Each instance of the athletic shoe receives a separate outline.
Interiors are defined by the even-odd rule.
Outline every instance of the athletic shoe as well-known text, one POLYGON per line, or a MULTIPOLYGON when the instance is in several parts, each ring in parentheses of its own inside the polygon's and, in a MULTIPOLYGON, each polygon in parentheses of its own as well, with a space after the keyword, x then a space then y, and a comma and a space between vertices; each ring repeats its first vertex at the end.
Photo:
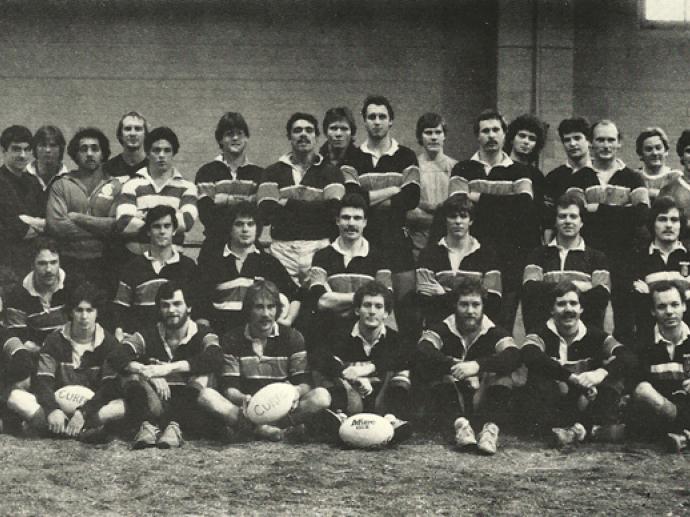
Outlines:
POLYGON ((181 430, 177 422, 172 421, 168 425, 158 439, 156 445, 160 449, 165 449, 178 448, 182 446, 184 442, 181 430))
POLYGON ((623 441, 625 437, 625 424, 598 425, 594 425, 591 430, 590 435, 594 441, 608 443, 619 443, 623 441))
POLYGON ((576 423, 571 426, 566 428, 552 428, 552 438, 553 446, 558 448, 582 442, 585 438, 587 434, 586 430, 583 425, 579 423, 576 423))
POLYGON ((668 433, 666 439, 666 443, 667 449, 671 452, 679 453, 688 448, 690 441, 690 430, 684 430, 683 434, 672 433, 668 433))
POLYGON ((277 427, 270 425, 265 424, 263 425, 257 425, 254 431, 255 435, 261 439, 269 441, 278 442, 283 440, 284 436, 284 431, 277 427))
POLYGON ((412 429, 411 424, 407 421, 401 420, 396 417, 392 414, 387 414, 383 417, 390 422, 394 430, 394 435, 391 441, 391 444, 397 444, 402 442, 408 439, 412 436, 412 429))
POLYGON ((488 421, 484 425, 478 437, 477 447, 480 452, 487 455, 491 455, 495 454, 497 450, 499 429, 497 425, 488 421))
POLYGON ((156 426, 147 421, 144 421, 135 437, 133 445, 133 449, 141 449, 155 447, 161 430, 156 426))
POLYGON ((472 447, 477 445, 475 434, 468 420, 464 417, 459 417, 454 421, 455 435, 455 440, 457 447, 462 448, 472 447))

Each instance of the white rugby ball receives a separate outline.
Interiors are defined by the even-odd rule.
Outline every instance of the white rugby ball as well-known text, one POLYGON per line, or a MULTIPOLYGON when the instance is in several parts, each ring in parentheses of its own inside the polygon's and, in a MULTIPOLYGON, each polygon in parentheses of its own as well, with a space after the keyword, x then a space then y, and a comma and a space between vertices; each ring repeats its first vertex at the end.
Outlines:
POLYGON ((94 392, 87 387, 79 385, 68 385, 58 389, 55 393, 55 398, 60 408, 66 415, 71 415, 80 407, 94 396, 94 392))
POLYGON ((287 415, 293 406, 294 402, 299 398, 299 391, 293 384, 281 382, 283 383, 273 383, 266 386, 257 391, 251 398, 246 408, 246 416, 253 423, 258 425, 275 423, 287 415))
POLYGON ((338 433, 343 442, 355 448, 372 449, 384 447, 390 442, 394 435, 394 429, 390 422, 384 417, 370 413, 361 413, 350 416, 342 423, 338 433))

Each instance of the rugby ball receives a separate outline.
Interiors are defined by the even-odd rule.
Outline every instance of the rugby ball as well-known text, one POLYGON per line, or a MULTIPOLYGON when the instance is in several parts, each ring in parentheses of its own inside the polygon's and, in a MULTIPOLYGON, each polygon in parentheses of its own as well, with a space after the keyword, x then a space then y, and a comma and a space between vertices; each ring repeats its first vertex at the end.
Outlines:
POLYGON ((373 449, 385 447, 391 440, 394 435, 394 429, 390 422, 384 417, 370 413, 360 413, 351 416, 342 423, 339 432, 340 439, 346 444, 354 448, 369 449, 373 449))
POLYGON ((289 383, 272 383, 258 390, 251 398, 246 407, 245 414, 250 421, 258 425, 275 423, 286 416, 292 408, 296 400, 299 399, 299 392, 296 386, 289 383))
POLYGON ((87 387, 79 385, 68 385, 61 388, 55 392, 55 398, 60 408, 66 415, 71 415, 80 407, 94 396, 94 392, 87 387))

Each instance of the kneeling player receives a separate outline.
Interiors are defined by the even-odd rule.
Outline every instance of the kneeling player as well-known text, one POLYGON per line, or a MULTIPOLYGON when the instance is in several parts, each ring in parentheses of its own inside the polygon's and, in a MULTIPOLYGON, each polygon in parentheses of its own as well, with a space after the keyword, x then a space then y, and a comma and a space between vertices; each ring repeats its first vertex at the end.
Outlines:
POLYGON ((417 356, 414 380, 426 389, 434 416, 444 415, 454 419, 455 440, 458 447, 477 446, 479 451, 486 454, 495 454, 497 446, 499 429, 495 421, 507 413, 512 384, 510 375, 520 364, 520 352, 507 331, 495 325, 484 313, 484 304, 486 293, 479 280, 474 278, 462 278, 454 289, 455 311, 441 322, 424 331, 417 346, 417 356), (475 426, 483 424, 481 432, 476 439, 468 417, 474 420, 475 426))
POLYGON ((666 433, 670 450, 678 451, 688 448, 690 440, 690 330, 683 320, 686 304, 685 294, 677 285, 669 281, 660 281, 651 285, 652 313, 656 323, 652 335, 643 336, 643 346, 640 353, 640 361, 643 380, 635 389, 633 397, 636 404, 638 421, 646 427, 652 427, 666 433))
POLYGON ((322 388, 311 389, 310 377, 304 340, 299 331, 277 323, 277 319, 282 310, 279 289, 271 281, 257 281, 248 287, 243 300, 242 311, 246 323, 225 333, 221 340, 224 357, 222 375, 220 381, 220 393, 212 388, 203 390, 200 401, 206 409, 222 418, 231 429, 241 430, 252 429, 259 438, 279 442, 284 436, 284 428, 305 423, 313 415, 329 407, 331 400, 327 391, 322 388), (300 397, 287 417, 272 424, 253 425, 245 418, 244 409, 253 394, 266 385, 287 381, 297 387, 300 397))
POLYGON ((149 325, 131 335, 127 335, 108 360, 121 376, 125 401, 129 417, 140 427, 133 444, 134 449, 156 447, 166 449, 180 447, 183 443, 180 421, 191 424, 199 419, 203 412, 194 410, 199 408, 200 394, 213 380, 213 376, 222 362, 222 354, 217 336, 207 328, 199 326, 189 318, 191 308, 188 304, 186 294, 181 285, 174 281, 169 281, 160 287, 156 296, 159 321, 149 325))
POLYGON ((563 281, 556 284, 551 294, 551 318, 535 333, 528 335, 522 349, 523 360, 528 369, 528 380, 523 392, 530 417, 528 419, 543 427, 560 426, 552 429, 555 445, 561 446, 582 441, 590 432, 592 438, 604 441, 621 440, 624 428, 619 419, 620 400, 625 386, 625 377, 633 366, 632 357, 625 347, 611 336, 595 327, 588 327, 581 321, 582 309, 579 290, 572 281, 563 281))
POLYGON ((68 315, 68 323, 48 336, 41 350, 32 393, 26 390, 27 386, 18 386, 10 391, 7 401, 8 408, 16 413, 33 428, 41 430, 48 429, 52 434, 78 437, 88 422, 88 427, 96 427, 124 417, 124 405, 112 395, 117 392, 114 372, 109 372, 105 364, 106 358, 116 344, 115 338, 104 330, 97 322, 98 311, 104 304, 103 294, 91 284, 87 283, 79 286, 70 294, 65 308, 68 315), (62 387, 70 385, 84 386, 95 392, 95 396, 86 402, 71 415, 65 413, 56 399, 55 392, 62 387))
POLYGON ((407 417, 409 410, 409 399, 410 385, 408 365, 409 357, 396 331, 384 324, 393 308, 393 294, 384 284, 372 281, 359 288, 354 294, 353 305, 357 320, 353 325, 352 321, 345 322, 333 329, 326 341, 317 352, 320 356, 318 370, 324 377, 322 384, 327 388, 332 397, 331 409, 339 421, 344 421, 345 414, 370 412, 388 416, 395 429, 395 440, 399 441, 409 435, 410 429, 406 421, 397 419, 394 415, 407 417))

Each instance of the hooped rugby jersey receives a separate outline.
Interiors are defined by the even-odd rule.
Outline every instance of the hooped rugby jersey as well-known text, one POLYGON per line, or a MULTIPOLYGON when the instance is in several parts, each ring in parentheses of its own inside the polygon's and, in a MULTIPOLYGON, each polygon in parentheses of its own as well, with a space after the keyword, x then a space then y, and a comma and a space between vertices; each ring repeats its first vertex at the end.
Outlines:
POLYGON ((690 330, 686 323, 681 323, 682 328, 681 341, 675 345, 664 338, 660 332, 658 326, 654 327, 653 334, 646 337, 640 352, 640 363, 642 378, 647 381, 661 394, 668 398, 676 391, 683 390, 682 384, 684 380, 690 379, 690 330))

